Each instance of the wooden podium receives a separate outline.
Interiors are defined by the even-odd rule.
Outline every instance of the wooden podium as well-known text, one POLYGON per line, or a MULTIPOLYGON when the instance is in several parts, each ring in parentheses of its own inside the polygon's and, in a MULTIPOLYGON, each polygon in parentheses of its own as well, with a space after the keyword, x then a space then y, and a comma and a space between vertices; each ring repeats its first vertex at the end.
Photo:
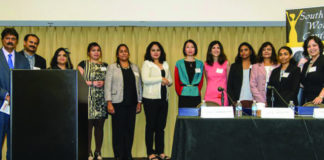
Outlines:
POLYGON ((87 150, 88 134, 87 127, 88 123, 87 112, 88 88, 77 70, 13 70, 11 73, 11 102, 10 137, 11 141, 10 148, 10 152, 11 160, 84 160, 88 158, 87 150))

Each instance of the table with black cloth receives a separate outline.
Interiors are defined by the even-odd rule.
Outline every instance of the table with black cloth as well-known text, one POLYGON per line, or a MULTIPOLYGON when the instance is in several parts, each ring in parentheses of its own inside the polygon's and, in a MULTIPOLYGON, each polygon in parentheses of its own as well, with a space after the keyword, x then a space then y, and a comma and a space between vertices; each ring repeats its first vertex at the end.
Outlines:
POLYGON ((249 117, 236 118, 232 119, 207 119, 196 117, 178 117, 176 122, 173 145, 172 152, 172 160, 324 160, 324 119, 316 119, 303 117, 299 117, 294 119, 265 119, 249 117))

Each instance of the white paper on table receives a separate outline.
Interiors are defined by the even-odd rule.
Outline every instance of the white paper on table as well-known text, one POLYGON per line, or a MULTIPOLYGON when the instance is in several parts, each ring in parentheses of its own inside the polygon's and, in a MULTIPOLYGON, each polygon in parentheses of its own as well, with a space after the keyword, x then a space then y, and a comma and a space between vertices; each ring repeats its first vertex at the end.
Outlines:
POLYGON ((0 109, 0 112, 6 113, 6 114, 10 115, 10 106, 8 101, 6 100, 5 100, 2 105, 0 109))
POLYGON ((210 107, 201 107, 201 118, 234 118, 234 114, 232 106, 229 106, 225 107, 227 106, 222 107, 216 106, 218 107, 214 106, 216 107, 208 106, 210 107))
POLYGON ((313 117, 314 118, 324 118, 324 108, 314 108, 313 117))
POLYGON ((261 118, 268 118, 272 119, 270 118, 279 119, 277 118, 284 119, 294 119, 294 111, 290 108, 285 107, 281 108, 266 108, 262 109, 261 114, 261 118))

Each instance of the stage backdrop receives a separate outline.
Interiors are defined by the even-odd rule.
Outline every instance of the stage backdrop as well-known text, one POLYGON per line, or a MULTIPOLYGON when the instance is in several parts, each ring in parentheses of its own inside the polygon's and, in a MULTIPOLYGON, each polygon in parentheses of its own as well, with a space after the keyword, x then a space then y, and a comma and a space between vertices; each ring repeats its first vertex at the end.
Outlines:
MULTIPOLYGON (((52 56, 57 48, 62 47, 70 48, 72 61, 75 69, 80 61, 87 59, 87 55, 86 51, 87 47, 90 42, 97 42, 101 45, 103 53, 103 61, 111 64, 115 62, 116 47, 121 43, 129 45, 131 61, 141 67, 144 60, 144 56, 147 45, 152 41, 159 41, 163 46, 166 52, 168 62, 173 75, 176 61, 184 57, 182 51, 184 41, 188 39, 192 39, 197 42, 198 48, 198 52, 197 59, 205 61, 208 44, 214 40, 220 40, 223 44, 225 52, 231 64, 238 52, 237 48, 241 42, 247 41, 252 44, 256 52, 257 52, 261 44, 266 41, 272 42, 277 49, 281 46, 286 44, 285 35, 286 30, 285 27, 15 27, 19 34, 19 44, 16 50, 20 51, 23 47, 23 37, 28 33, 34 33, 38 35, 40 39, 40 44, 37 53, 47 59, 47 67, 48 67, 52 56)), ((170 89, 169 110, 165 135, 165 151, 167 155, 171 155, 171 150, 173 139, 173 133, 177 112, 177 96, 173 85, 170 89)), ((145 129, 145 118, 143 110, 136 118, 136 126, 134 143, 133 148, 133 157, 146 157, 146 153, 144 137, 145 129)), ((102 153, 104 157, 113 157, 111 131, 111 116, 105 124, 103 149, 102 153)), ((204 87, 201 94, 204 95, 206 83, 204 83, 204 87)), ((5 27, 0 27, 1 32, 5 27)))
POLYGON ((307 8, 297 9, 287 10, 286 13, 286 31, 287 29, 286 35, 287 45, 291 47, 295 53, 294 57, 297 62, 299 62, 299 66, 302 66, 305 62, 304 56, 302 54, 303 50, 302 45, 303 47, 303 43, 307 38, 307 37, 311 35, 315 35, 322 39, 323 43, 324 41, 324 7, 317 7, 315 8, 307 8))
MULTIPOLYGON (((324 43, 324 7, 317 7, 315 8, 307 8, 287 10, 286 13, 286 34, 287 46, 291 47, 293 51, 295 60, 298 64, 298 66, 302 69, 304 64, 308 61, 303 54, 303 42, 311 35, 315 35, 322 39, 324 43)), ((298 96, 298 105, 302 105, 306 102, 303 101, 303 91, 301 87, 298 96)))

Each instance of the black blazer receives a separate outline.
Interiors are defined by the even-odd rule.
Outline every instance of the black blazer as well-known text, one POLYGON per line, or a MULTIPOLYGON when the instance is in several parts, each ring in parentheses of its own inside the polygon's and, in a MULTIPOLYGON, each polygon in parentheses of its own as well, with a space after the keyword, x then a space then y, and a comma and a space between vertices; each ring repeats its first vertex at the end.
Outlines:
MULTIPOLYGON (((279 80, 280 76, 280 73, 282 66, 279 67, 273 70, 269 79, 268 86, 270 85, 276 88, 285 101, 289 104, 289 101, 293 101, 296 106, 298 104, 297 97, 300 86, 300 82, 301 74, 300 68, 293 64, 289 64, 289 65, 286 70, 285 73, 289 73, 288 77, 282 77, 280 82, 279 80)), ((282 107, 289 106, 283 102, 278 95, 274 92, 274 107, 282 107)), ((267 89, 267 102, 268 106, 271 106, 271 89, 267 89)))
POLYGON ((304 88, 304 97, 306 101, 312 101, 319 95, 321 91, 324 87, 324 55, 320 54, 320 55, 317 60, 316 60, 312 66, 313 67, 317 66, 316 67, 316 71, 314 72, 307 73, 307 75, 306 76, 306 71, 310 63, 310 61, 306 62, 303 68, 302 73, 301 83, 303 84, 304 88))
MULTIPOLYGON (((228 97, 229 97, 230 96, 233 100, 235 104, 238 100, 239 100, 242 86, 243 80, 243 68, 242 63, 233 63, 230 68, 230 70, 228 78, 227 87, 228 97)), ((232 103, 229 98, 228 102, 232 105, 232 103)), ((251 72, 251 69, 250 70, 251 72)))
MULTIPOLYGON (((46 69, 46 60, 42 57, 37 54, 35 54, 35 63, 34 67, 37 67, 42 69, 46 69)), ((21 51, 17 53, 19 53, 25 56, 24 54, 24 50, 21 51)))

